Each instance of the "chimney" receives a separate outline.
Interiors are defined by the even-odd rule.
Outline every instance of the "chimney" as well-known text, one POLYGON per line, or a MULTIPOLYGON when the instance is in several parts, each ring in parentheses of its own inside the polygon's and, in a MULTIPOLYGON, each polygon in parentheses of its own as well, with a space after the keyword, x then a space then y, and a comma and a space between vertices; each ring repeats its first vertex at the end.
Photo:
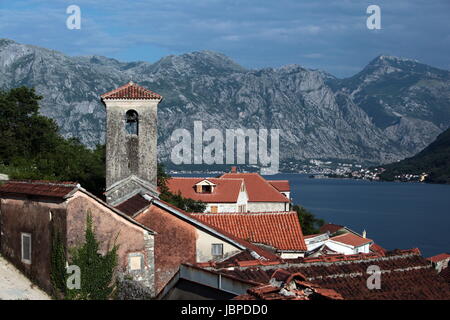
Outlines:
POLYGON ((366 238, 366 230, 363 230, 362 237, 365 238, 366 238))
POLYGON ((231 173, 237 173, 237 167, 236 166, 232 166, 231 169, 231 173))

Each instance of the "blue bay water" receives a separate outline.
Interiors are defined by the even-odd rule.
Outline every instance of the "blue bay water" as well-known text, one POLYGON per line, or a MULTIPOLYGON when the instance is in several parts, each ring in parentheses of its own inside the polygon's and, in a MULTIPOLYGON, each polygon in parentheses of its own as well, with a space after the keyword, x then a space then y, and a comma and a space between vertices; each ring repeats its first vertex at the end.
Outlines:
MULTIPOLYGON (((319 217, 329 222, 346 226, 360 233, 365 229, 368 237, 386 249, 400 249, 419 248, 424 256, 428 257, 444 252, 450 252, 450 185, 440 185, 413 183, 379 182, 372 182, 363 180, 343 179, 311 179, 305 174, 278 174, 264 177, 270 180, 290 180, 293 202, 303 206, 319 217)), ((216 175, 196 174, 176 174, 173 176, 200 176, 207 177, 216 175)))
POLYGON ((416 183, 374 182, 361 180, 343 179, 310 179, 307 175, 295 174, 279 174, 272 176, 267 176, 266 179, 285 179, 290 180, 293 202, 301 205, 308 209, 317 216, 324 219, 328 222, 344 225, 358 232, 365 229, 368 237, 387 249, 404 249, 418 247, 425 257, 444 252, 450 252, 450 185, 420 184, 416 183))

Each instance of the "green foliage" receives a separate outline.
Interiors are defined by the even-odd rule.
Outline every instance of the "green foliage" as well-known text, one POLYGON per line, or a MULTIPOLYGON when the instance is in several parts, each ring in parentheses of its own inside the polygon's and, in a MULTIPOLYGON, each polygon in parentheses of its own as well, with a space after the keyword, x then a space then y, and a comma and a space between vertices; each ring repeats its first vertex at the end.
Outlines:
POLYGON ((51 263, 51 280, 54 290, 54 295, 57 297, 61 296, 65 296, 67 287, 66 284, 67 280, 66 263, 67 259, 66 254, 65 247, 62 240, 60 232, 53 228, 52 233, 52 240, 51 263))
POLYGON ((159 163, 157 173, 157 182, 160 193, 160 199, 169 203, 187 212, 202 212, 206 209, 206 205, 204 202, 195 200, 188 198, 182 197, 181 193, 175 194, 171 193, 168 188, 166 183, 169 178, 170 180, 170 175, 165 172, 164 165, 159 163))
POLYGON ((449 128, 438 136, 435 141, 415 156, 406 159, 399 162, 383 166, 387 170, 380 175, 380 179, 387 181, 393 181, 397 175, 408 174, 417 174, 426 173, 430 175, 427 178, 427 182, 438 183, 450 183, 450 128, 449 128))
POLYGON ((98 146, 93 151, 87 148, 75 139, 65 139, 59 135, 57 125, 53 120, 39 114, 39 101, 42 97, 36 95, 34 89, 20 87, 5 92, 0 90, 0 172, 8 174, 13 179, 35 179, 65 181, 77 181, 88 190, 101 197, 105 187, 105 146, 98 146))
POLYGON ((67 298, 79 300, 104 300, 110 298, 114 290, 114 283, 113 281, 115 269, 118 263, 117 251, 119 246, 115 245, 104 255, 99 254, 99 244, 95 237, 91 215, 88 213, 87 217, 85 237, 85 243, 81 246, 71 250, 72 259, 71 264, 80 267, 81 273, 81 289, 67 289, 67 298))
POLYGON ((292 210, 296 211, 302 228, 303 234, 306 235, 314 234, 319 233, 319 228, 325 223, 323 219, 316 218, 313 214, 306 209, 298 205, 294 205, 292 210))

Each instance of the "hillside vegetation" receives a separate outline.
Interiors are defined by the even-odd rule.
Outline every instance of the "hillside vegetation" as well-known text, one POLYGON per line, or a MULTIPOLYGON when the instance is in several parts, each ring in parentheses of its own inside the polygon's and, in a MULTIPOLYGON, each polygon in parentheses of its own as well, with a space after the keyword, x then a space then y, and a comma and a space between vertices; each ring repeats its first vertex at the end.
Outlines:
POLYGON ((80 183, 83 187, 97 195, 101 196, 104 190, 105 172, 105 155, 104 146, 98 146, 91 151, 76 139, 64 139, 58 132, 58 127, 55 121, 39 114, 39 101, 43 98, 36 94, 34 90, 26 87, 20 87, 6 91, 0 91, 0 172, 8 174, 11 179, 22 179, 68 181, 75 181, 80 183))
POLYGON ((450 128, 449 128, 438 136, 435 141, 416 155, 396 163, 385 166, 386 171, 381 174, 381 179, 389 181, 395 180, 395 176, 403 174, 416 174, 427 173, 428 175, 425 182, 440 183, 450 183, 450 128))

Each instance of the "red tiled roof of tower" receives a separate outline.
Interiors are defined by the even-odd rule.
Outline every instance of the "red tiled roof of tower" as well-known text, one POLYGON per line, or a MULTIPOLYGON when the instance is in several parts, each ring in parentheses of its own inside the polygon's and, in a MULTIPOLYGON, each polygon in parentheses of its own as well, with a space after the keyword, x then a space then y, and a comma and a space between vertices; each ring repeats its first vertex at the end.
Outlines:
POLYGON ((220 177, 223 178, 244 179, 246 188, 249 198, 249 202, 288 202, 290 201, 265 179, 257 173, 225 173, 220 177))
POLYGON ((9 180, 9 181, 0 185, 0 194, 18 194, 27 195, 42 196, 56 198, 63 198, 72 192, 81 186, 75 182, 43 181, 45 180, 25 180, 21 181, 17 180, 9 180))
POLYGON ((243 180, 244 179, 230 179, 208 178, 173 177, 167 181, 167 187, 169 188, 170 192, 176 194, 180 192, 183 197, 189 198, 195 200, 200 200, 209 203, 234 203, 237 201, 243 180), (195 185, 203 180, 207 180, 216 185, 213 193, 200 193, 196 192, 195 185))
POLYGON ((290 185, 288 180, 267 180, 269 183, 279 191, 282 192, 289 192, 290 190, 290 185))
POLYGON ((101 95, 101 99, 131 99, 129 100, 136 99, 151 99, 162 100, 162 96, 145 88, 138 85, 130 81, 130 82, 118 88, 106 93, 101 95))
POLYGON ((361 246, 368 243, 373 242, 373 240, 366 238, 361 237, 356 235, 352 233, 347 233, 345 234, 344 234, 332 237, 329 239, 331 240, 345 244, 356 247, 361 246))
POLYGON ((265 244, 281 250, 306 251, 307 249, 304 240, 303 235, 297 213, 292 212, 254 213, 233 213, 193 214, 198 220, 203 221, 228 232, 242 239, 245 239, 251 242, 265 244))
POLYGON ((430 261, 436 263, 450 258, 450 254, 446 253, 442 253, 428 258, 426 259, 430 261))

